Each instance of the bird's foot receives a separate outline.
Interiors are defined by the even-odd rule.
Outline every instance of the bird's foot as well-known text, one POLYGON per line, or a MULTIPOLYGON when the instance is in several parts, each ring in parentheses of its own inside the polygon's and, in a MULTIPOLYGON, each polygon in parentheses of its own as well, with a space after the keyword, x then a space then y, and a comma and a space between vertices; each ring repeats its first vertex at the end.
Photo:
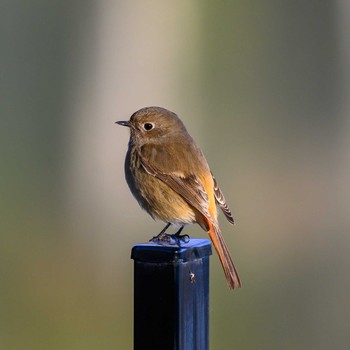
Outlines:
POLYGON ((176 233, 174 234, 169 234, 162 232, 161 233, 154 237, 150 239, 150 243, 151 242, 162 245, 162 244, 177 245, 181 248, 181 244, 185 244, 189 242, 190 241, 190 237, 186 234, 182 235, 176 233))

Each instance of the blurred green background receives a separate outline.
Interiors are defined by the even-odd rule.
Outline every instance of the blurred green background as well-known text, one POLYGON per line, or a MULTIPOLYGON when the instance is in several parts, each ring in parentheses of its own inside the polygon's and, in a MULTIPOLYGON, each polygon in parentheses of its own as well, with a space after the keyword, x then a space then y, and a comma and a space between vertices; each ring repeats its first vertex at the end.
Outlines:
MULTIPOLYGON (((221 227, 243 280, 243 289, 229 292, 216 255, 211 258, 210 340, 212 349, 347 349, 350 345, 350 234, 350 155, 350 41, 350 6, 348 1, 188 1, 166 2, 116 1, 2 0, 0 6, 0 104, 1 116, 0 139, 1 170, 0 253, 0 349, 73 350, 75 349, 132 349, 133 267, 129 252, 133 244, 143 242, 163 228, 139 209, 124 180, 123 165, 128 139, 128 131, 112 123, 126 118, 143 106, 160 105, 178 113, 203 149, 238 222, 233 228, 221 217, 221 227)), ((197 238, 207 236, 197 225, 186 231, 197 238)))

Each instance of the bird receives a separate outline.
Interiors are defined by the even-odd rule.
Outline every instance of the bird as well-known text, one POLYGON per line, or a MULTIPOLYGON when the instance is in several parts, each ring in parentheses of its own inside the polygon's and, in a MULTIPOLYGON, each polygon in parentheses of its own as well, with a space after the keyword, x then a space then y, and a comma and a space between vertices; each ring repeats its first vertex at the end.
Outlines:
POLYGON ((188 235, 180 235, 185 225, 197 223, 201 228, 207 232, 218 255, 224 271, 229 288, 232 289, 241 287, 241 281, 219 227, 217 206, 220 208, 229 223, 234 224, 234 220, 229 207, 221 190, 210 169, 204 154, 189 133, 180 118, 173 112, 162 107, 153 106, 142 108, 132 114, 129 121, 119 121, 115 123, 130 128, 130 137, 124 165, 126 181, 133 195, 140 205, 152 218, 166 223, 164 229, 152 241, 159 242, 169 240, 169 235, 165 232, 171 224, 180 228, 171 238, 187 240, 188 235))

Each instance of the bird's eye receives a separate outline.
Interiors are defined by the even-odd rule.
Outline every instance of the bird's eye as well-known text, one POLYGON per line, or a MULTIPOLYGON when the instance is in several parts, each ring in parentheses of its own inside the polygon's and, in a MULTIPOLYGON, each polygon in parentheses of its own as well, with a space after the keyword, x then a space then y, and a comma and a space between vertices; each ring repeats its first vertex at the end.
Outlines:
POLYGON ((153 129, 154 128, 154 124, 152 123, 145 123, 143 126, 146 131, 149 131, 153 129))

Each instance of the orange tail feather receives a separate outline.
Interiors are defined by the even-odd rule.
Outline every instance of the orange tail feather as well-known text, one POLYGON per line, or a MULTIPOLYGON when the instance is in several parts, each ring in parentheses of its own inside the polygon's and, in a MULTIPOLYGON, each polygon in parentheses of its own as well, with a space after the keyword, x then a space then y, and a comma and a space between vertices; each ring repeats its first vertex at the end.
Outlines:
POLYGON ((239 276, 231 257, 225 242, 218 225, 210 223, 208 232, 211 240, 216 250, 222 265, 226 278, 228 284, 231 289, 233 289, 236 287, 240 288, 241 284, 239 276))

